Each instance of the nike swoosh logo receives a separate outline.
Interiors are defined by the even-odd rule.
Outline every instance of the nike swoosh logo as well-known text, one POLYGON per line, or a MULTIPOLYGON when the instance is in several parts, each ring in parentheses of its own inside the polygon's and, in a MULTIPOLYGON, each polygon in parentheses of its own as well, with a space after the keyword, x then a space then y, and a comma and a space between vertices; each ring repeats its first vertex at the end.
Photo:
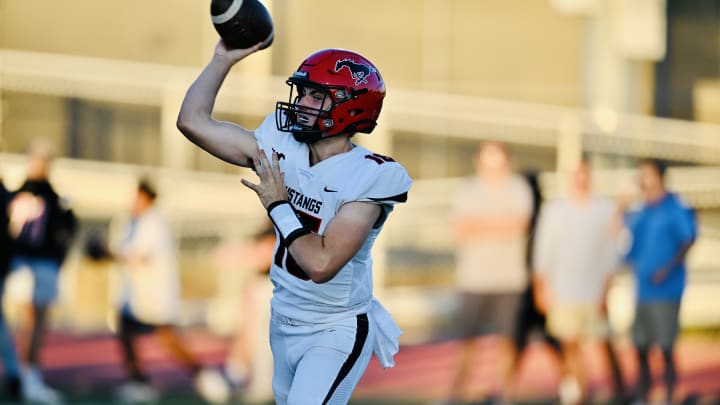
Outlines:
POLYGON ((333 190, 328 188, 326 185, 323 190, 323 191, 328 192, 337 192, 337 190, 333 190))

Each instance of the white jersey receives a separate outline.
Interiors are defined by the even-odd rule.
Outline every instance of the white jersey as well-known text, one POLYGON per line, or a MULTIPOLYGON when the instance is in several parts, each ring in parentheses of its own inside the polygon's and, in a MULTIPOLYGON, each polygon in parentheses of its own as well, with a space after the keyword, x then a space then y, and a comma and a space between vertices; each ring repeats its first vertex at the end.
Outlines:
POLYGON ((128 305, 132 313, 137 319, 150 324, 171 324, 177 321, 179 313, 178 309, 181 302, 178 257, 174 238, 170 226, 157 209, 152 208, 133 221, 128 222, 117 245, 120 255, 133 258, 127 263, 121 264, 122 271, 121 275, 122 279, 121 305, 128 305))
POLYGON ((264 150, 270 159, 273 152, 278 152, 280 168, 283 173, 289 200, 305 226, 321 236, 328 224, 344 204, 357 201, 379 204, 383 207, 383 214, 358 252, 330 281, 320 284, 311 281, 296 263, 278 236, 270 274, 274 289, 272 301, 272 311, 283 316, 305 322, 318 323, 328 322, 368 311, 372 295, 372 267, 371 248, 394 204, 405 201, 412 182, 405 169, 391 158, 376 154, 360 146, 356 146, 350 151, 330 157, 311 166, 309 148, 307 144, 296 141, 292 134, 279 131, 276 126, 275 115, 271 113, 254 133, 260 147, 264 150))

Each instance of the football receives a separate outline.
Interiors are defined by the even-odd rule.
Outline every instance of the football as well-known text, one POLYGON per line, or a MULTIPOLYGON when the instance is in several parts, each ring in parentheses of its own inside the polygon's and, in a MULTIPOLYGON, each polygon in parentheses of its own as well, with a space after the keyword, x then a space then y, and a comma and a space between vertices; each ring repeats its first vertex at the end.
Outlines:
POLYGON ((258 0, 211 0, 211 16, 214 27, 228 48, 236 49, 245 49, 262 42, 261 50, 271 46, 274 36, 274 27, 270 13, 264 5, 258 0))

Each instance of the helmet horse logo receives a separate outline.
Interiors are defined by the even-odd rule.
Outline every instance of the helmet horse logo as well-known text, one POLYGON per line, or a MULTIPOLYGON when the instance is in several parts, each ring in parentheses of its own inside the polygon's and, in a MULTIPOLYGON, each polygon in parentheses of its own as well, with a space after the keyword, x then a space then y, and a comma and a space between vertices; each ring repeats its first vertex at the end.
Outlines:
POLYGON ((340 72, 344 67, 351 73, 351 77, 355 80, 355 85, 359 85, 363 83, 368 83, 367 79, 369 75, 376 72, 376 70, 374 67, 359 63, 356 63, 355 61, 346 58, 337 61, 335 65, 335 72, 340 72))

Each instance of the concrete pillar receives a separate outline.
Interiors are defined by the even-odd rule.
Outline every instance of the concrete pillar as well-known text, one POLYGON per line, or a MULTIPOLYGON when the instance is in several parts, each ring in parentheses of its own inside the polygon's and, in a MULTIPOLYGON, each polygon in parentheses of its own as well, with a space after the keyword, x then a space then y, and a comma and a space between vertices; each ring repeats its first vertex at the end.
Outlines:
POLYGON ((555 190, 559 193, 564 194, 567 190, 567 184, 566 177, 568 172, 578 165, 581 159, 583 151, 582 144, 582 127, 579 115, 569 114, 562 118, 558 127, 558 134, 556 170, 556 186, 555 190))
MULTIPOLYGON (((3 82, 4 72, 0 69, 0 153, 5 152, 6 150, 6 143, 4 135, 4 119, 5 113, 4 108, 5 104, 4 95, 5 90, 4 87, 5 83, 3 82)), ((0 51, 0 67, 4 66, 4 55, 2 51, 0 51)), ((2 176, 1 172, 0 176, 2 176)))
POLYGON ((452 3, 445 0, 424 0, 424 13, 422 45, 422 77, 423 87, 430 90, 445 90, 449 81, 450 63, 450 31, 451 9, 452 3))
POLYGON ((652 92, 652 63, 662 59, 665 54, 666 25, 665 20, 665 0, 639 0, 635 1, 615 0, 596 1, 593 12, 587 19, 585 70, 586 98, 587 105, 593 109, 610 110, 622 113, 647 113, 652 92))
POLYGON ((165 87, 161 107, 161 161, 162 167, 173 169, 187 169, 191 167, 192 146, 177 129, 176 124, 177 116, 186 91, 189 86, 187 80, 181 75, 178 74, 169 76, 165 87))
POLYGON ((597 4, 594 14, 587 19, 587 28, 585 46, 586 52, 584 81, 586 88, 586 105, 592 109, 597 109, 617 111, 628 111, 627 103, 629 87, 627 82, 628 76, 628 67, 626 62, 614 45, 611 18, 611 7, 610 2, 602 1, 597 4))
POLYGON ((3 95, 4 91, 2 79, 3 75, 0 73, 0 153, 5 152, 6 147, 3 128, 4 128, 4 110, 3 108, 5 103, 3 95))

